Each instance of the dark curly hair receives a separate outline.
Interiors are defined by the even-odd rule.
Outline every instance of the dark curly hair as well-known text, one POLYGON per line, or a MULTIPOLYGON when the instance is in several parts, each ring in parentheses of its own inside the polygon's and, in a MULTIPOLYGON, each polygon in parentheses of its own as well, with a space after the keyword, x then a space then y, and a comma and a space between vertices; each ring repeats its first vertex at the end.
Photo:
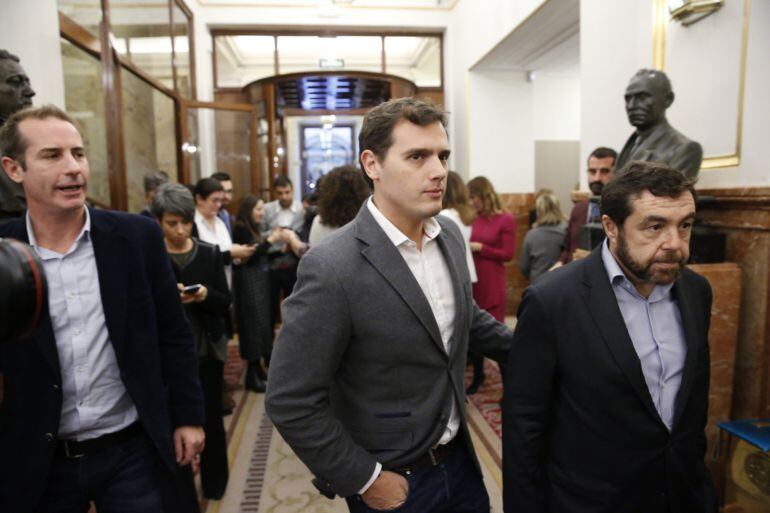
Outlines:
POLYGON ((324 225, 331 227, 340 227, 351 221, 357 214, 363 203, 370 194, 370 190, 357 168, 353 166, 342 166, 335 168, 325 175, 319 187, 318 213, 324 225))
POLYGON ((626 219, 633 213, 632 201, 646 191, 657 197, 679 198, 683 193, 689 192, 697 203, 698 196, 694 187, 695 181, 687 177, 680 172, 664 164, 644 161, 631 161, 603 189, 600 201, 600 214, 609 216, 617 226, 622 228, 626 219))

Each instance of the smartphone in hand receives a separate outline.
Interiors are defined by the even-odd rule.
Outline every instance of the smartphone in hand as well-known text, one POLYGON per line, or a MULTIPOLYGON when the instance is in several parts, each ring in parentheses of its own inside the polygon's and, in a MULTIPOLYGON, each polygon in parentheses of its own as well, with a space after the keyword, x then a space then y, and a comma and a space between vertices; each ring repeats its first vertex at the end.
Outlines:
POLYGON ((202 286, 201 284, 195 284, 186 286, 182 289, 182 293, 187 295, 188 294, 190 295, 195 294, 199 291, 202 286))

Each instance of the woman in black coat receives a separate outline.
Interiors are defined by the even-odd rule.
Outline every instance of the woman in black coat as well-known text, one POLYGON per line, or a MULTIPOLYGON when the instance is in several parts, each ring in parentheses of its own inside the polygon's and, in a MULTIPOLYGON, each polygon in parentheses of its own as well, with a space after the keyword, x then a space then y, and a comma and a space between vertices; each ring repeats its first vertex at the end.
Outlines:
POLYGON ((234 262, 233 287, 241 358, 249 363, 244 386, 249 390, 261 393, 265 391, 264 381, 266 376, 262 361, 268 362, 272 351, 273 329, 270 323, 270 295, 268 262, 267 253, 272 244, 281 239, 281 229, 275 229, 264 241, 260 236, 259 225, 264 213, 264 201, 253 194, 242 199, 233 231, 233 241, 238 244, 256 247, 253 255, 248 259, 234 262))
POLYGON ((193 332, 198 352, 199 374, 204 394, 206 445, 200 460, 202 490, 205 497, 216 500, 221 499, 227 486, 228 472, 226 438, 222 419, 223 375, 227 352, 227 341, 225 320, 231 300, 230 292, 227 285, 222 254, 217 246, 200 241, 191 237, 195 210, 195 203, 189 190, 180 184, 166 184, 157 189, 153 204, 153 211, 161 226, 167 251, 178 272, 180 296, 193 332))

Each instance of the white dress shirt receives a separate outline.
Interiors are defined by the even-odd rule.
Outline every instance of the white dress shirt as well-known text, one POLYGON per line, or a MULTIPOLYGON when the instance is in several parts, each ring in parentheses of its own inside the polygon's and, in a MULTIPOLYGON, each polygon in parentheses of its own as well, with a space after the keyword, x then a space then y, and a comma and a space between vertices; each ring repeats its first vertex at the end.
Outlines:
MULTIPOLYGON (((453 285, 449 269, 436 239, 441 230, 439 223, 433 217, 424 221, 423 226, 422 251, 418 250, 416 243, 408 238, 380 212, 370 197, 367 201, 367 207, 378 224, 398 250, 418 283, 429 304, 438 325, 445 351, 449 353, 451 349, 449 345, 453 332, 456 309, 453 285)), ((460 419, 456 402, 453 401, 448 423, 437 444, 441 445, 450 442, 458 433, 460 426, 460 419)), ((364 493, 378 477, 382 467, 378 461, 373 475, 359 493, 364 493)))
MULTIPOLYGON (((212 229, 208 222, 196 208, 194 219, 198 233, 198 239, 205 242, 218 246, 219 250, 224 253, 231 250, 233 244, 230 233, 221 218, 215 217, 214 229, 212 229)), ((228 287, 232 288, 232 266, 228 264, 224 266, 228 287)))
POLYGON ((123 384, 114 350, 110 340, 101 298, 95 254, 90 237, 90 214, 85 208, 86 218, 83 228, 73 244, 63 255, 37 245, 29 214, 25 215, 29 243, 42 260, 48 287, 48 305, 61 371, 63 400, 58 435, 60 439, 86 440, 121 430, 137 421, 138 415, 134 404, 123 384))

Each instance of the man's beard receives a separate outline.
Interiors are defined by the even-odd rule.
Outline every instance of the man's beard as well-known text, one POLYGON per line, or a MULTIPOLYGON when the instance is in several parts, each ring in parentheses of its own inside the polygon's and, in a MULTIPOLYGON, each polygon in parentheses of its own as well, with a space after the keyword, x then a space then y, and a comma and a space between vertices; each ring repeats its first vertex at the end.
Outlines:
POLYGON ((596 196, 600 196, 602 192, 604 187, 604 183, 600 181, 596 181, 588 184, 590 190, 592 194, 596 196))
POLYGON ((628 272, 632 274, 635 279, 641 282, 649 282, 657 284, 668 284, 674 282, 682 268, 686 265, 686 260, 679 252, 675 251, 668 252, 662 257, 655 258, 645 266, 633 259, 629 252, 627 242, 621 231, 618 233, 617 250, 617 257, 628 272), (652 271, 652 266, 656 263, 669 263, 678 264, 678 267, 669 268, 664 270, 652 271))

